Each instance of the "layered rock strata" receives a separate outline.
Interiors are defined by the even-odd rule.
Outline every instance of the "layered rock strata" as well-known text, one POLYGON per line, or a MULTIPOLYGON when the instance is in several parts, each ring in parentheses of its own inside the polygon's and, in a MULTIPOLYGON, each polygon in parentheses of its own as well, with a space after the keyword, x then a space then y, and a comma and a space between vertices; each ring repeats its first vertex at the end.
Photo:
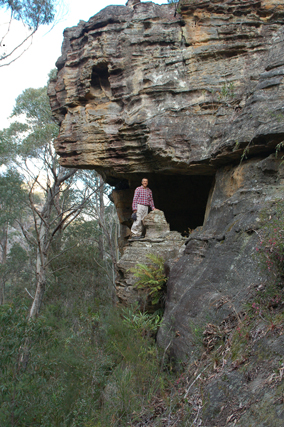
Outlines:
POLYGON ((61 164, 68 167, 94 167, 112 184, 120 178, 132 178, 136 173, 213 175, 220 166, 239 159, 248 143, 250 154, 269 152, 282 140, 284 132, 283 107, 284 39, 282 27, 284 12, 284 3, 273 0, 229 0, 225 1, 183 0, 180 13, 174 13, 174 8, 168 5, 157 5, 151 2, 134 4, 130 7, 122 6, 109 6, 86 22, 80 21, 79 26, 65 30, 61 57, 57 60, 58 78, 50 84, 49 93, 53 112, 61 124, 60 133, 56 142, 56 149, 61 157, 61 164))
MULTIPOLYGON (((147 253, 154 253, 164 257, 170 270, 164 319, 157 338, 159 344, 170 352, 176 360, 197 358, 196 331, 204 331, 208 323, 217 330, 224 322, 240 313, 246 301, 266 286, 268 278, 260 271, 255 249, 261 237, 260 220, 263 210, 272 209, 276 201, 284 198, 284 172, 281 160, 275 157, 275 148, 281 149, 284 138, 284 2, 277 0, 183 0, 178 14, 172 6, 129 0, 126 6, 109 6, 86 22, 65 30, 61 57, 57 60, 58 75, 48 88, 53 113, 61 125, 56 147, 62 165, 67 167, 94 168, 115 188, 112 194, 121 224, 121 257, 117 282, 117 295, 122 303, 130 303, 142 298, 134 287, 135 279, 129 269, 139 262, 145 263, 147 253), (155 205, 166 214, 153 212, 147 217, 148 233, 143 241, 129 241, 131 206, 134 191, 146 174, 153 192, 155 205), (184 251, 184 240, 179 233, 189 235, 184 251)), ((280 386, 283 361, 283 335, 272 328, 267 336, 267 322, 260 318, 246 359, 228 361, 229 355, 224 355, 221 365, 204 379, 204 368, 191 384, 190 394, 200 402, 194 422, 208 426, 279 426, 283 417, 283 395, 280 386), (244 369, 238 369, 238 363, 245 363, 244 369)))
MULTIPOLYGON (((61 57, 57 60, 58 76, 48 87, 53 113, 61 125, 56 147, 62 165, 69 167, 95 168, 114 188, 113 197, 122 226, 121 238, 124 244, 129 233, 132 196, 135 188, 146 174, 157 207, 163 210, 172 231, 191 233, 184 255, 173 268, 169 280, 165 320, 158 337, 159 343, 167 347, 171 343, 172 353, 177 357, 188 357, 194 352, 192 325, 203 325, 207 315, 216 324, 232 310, 238 310, 253 287, 263 279, 253 255, 258 237, 259 213, 277 198, 283 198, 283 175, 279 160, 272 157, 276 147, 280 148, 284 137, 284 32, 284 3, 276 0, 183 0, 179 14, 170 6, 132 1, 126 6, 111 6, 76 27, 65 30, 61 57), (172 336, 173 327, 178 334, 172 336)), ((140 249, 146 242, 132 242, 126 249, 124 257, 144 262, 140 249)), ((121 283, 129 280, 125 269, 121 268, 121 283)))

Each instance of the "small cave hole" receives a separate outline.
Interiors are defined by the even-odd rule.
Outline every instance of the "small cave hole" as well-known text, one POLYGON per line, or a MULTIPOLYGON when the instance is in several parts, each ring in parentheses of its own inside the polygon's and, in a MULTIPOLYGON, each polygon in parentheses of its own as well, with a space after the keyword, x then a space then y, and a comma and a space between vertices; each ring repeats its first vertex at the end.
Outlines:
POLYGON ((151 28, 152 27, 152 23, 148 21, 144 21, 146 22, 143 22, 144 29, 146 30, 151 28))
POLYGON ((109 73, 108 69, 107 64, 103 63, 94 67, 92 71, 91 80, 91 95, 96 96, 102 95, 103 94, 109 96, 111 93, 111 89, 109 79, 109 73))

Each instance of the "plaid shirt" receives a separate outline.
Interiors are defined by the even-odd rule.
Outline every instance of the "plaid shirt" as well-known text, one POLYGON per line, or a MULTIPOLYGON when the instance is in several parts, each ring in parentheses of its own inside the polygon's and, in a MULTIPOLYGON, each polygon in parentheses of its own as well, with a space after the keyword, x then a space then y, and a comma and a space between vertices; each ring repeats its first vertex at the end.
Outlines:
POLYGON ((147 187, 145 188, 142 186, 136 188, 134 195, 132 206, 132 210, 135 211, 137 210, 137 204, 148 206, 150 206, 152 210, 155 209, 154 203, 153 200, 152 191, 147 187))

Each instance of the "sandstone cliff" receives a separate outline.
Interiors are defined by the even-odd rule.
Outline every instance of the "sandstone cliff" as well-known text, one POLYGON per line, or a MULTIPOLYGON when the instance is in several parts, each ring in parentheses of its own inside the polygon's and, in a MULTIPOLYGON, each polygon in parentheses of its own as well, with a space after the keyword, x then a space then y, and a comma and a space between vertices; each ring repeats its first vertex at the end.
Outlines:
MULTIPOLYGON (((284 173, 281 161, 275 158, 275 147, 283 142, 284 130, 283 78, 284 74, 284 2, 274 0, 211 0, 184 0, 176 17, 172 6, 138 2, 131 7, 111 5, 89 20, 65 31, 61 57, 57 60, 58 76, 50 85, 49 94, 53 111, 61 126, 55 147, 61 158, 61 164, 68 167, 94 168, 115 188, 113 195, 122 227, 122 238, 129 233, 131 202, 134 189, 146 173, 158 208, 163 210, 172 231, 185 232, 194 229, 188 239, 184 254, 171 269, 164 322, 158 336, 159 345, 170 349, 175 358, 194 357, 196 348, 192 331, 197 327, 204 327, 208 321, 218 325, 234 312, 240 312, 244 303, 265 279, 254 256, 257 243, 260 213, 284 195, 284 173)), ((207 412, 207 427, 215 424, 210 410, 220 413, 222 406, 230 394, 229 388, 207 412)), ((276 354, 277 360, 283 359, 283 347, 267 340, 267 354, 276 354)), ((275 412, 269 424, 259 421, 258 425, 280 425, 275 412)), ((209 394, 219 387, 220 378, 206 389, 209 394)), ((252 413, 239 425, 254 425, 252 413)), ((265 380, 256 376, 260 385, 264 386, 265 380)))
POLYGON ((284 5, 277 1, 184 1, 180 14, 175 15, 172 6, 150 3, 138 3, 132 7, 112 6, 106 8, 86 22, 81 21, 77 27, 65 30, 61 57, 57 60, 58 72, 57 80, 51 83, 49 91, 53 112, 61 124, 60 133, 56 143, 56 148, 61 157, 61 164, 68 167, 96 168, 111 185, 116 185, 118 190, 130 187, 130 192, 119 192, 117 197, 118 211, 121 222, 129 226, 129 201, 143 174, 147 173, 157 206, 164 211, 172 229, 180 231, 202 225, 209 192, 213 184, 215 174, 222 166, 238 162, 246 149, 252 155, 270 153, 282 139, 284 128, 282 95, 283 59, 284 39, 282 29, 284 5))

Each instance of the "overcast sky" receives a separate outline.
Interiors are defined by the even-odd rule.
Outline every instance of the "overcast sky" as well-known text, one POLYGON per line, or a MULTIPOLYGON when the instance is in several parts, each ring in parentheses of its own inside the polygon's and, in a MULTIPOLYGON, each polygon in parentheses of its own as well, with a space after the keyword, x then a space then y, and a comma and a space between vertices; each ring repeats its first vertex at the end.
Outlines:
MULTIPOLYGON (((33 39, 33 43, 23 56, 8 66, 0 68, 0 129, 8 126, 9 122, 7 119, 11 113, 17 96, 22 93, 24 89, 31 87, 35 88, 44 86, 47 81, 49 71, 55 67, 55 63, 61 52, 61 48, 63 37, 63 30, 67 27, 71 27, 77 25, 80 20, 86 21, 106 6, 113 4, 122 5, 126 3, 122 0, 97 0, 93 1, 87 0, 64 0, 64 8, 59 12, 60 21, 53 27, 43 26, 36 34, 33 39)), ((22 37, 25 33, 20 24, 13 21, 10 31, 10 37, 22 37)), ((1 10, 0 13, 0 41, 5 30, 5 25, 10 17, 1 10)), ((13 41, 13 39, 6 39, 6 50, 13 41)), ((156 0, 155 3, 161 4, 166 2, 166 0, 156 0)), ((4 52, 2 45, 0 48, 0 54, 4 52)))

